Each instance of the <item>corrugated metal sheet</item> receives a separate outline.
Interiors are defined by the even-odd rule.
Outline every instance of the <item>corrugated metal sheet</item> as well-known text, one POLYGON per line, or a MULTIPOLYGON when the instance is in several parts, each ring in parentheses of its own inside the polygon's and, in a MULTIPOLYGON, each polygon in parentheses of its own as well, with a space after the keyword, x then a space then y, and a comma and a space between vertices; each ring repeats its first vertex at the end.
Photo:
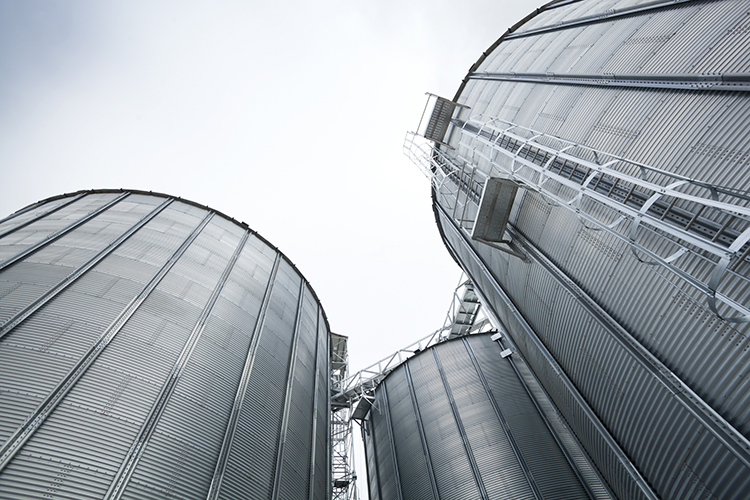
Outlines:
POLYGON ((0 236, 4 237, 12 232, 28 225, 35 221, 47 216, 54 212, 68 205, 73 203, 86 194, 82 193, 72 197, 63 197, 56 200, 52 200, 29 206, 14 213, 0 221, 0 236))
POLYGON ((389 411, 391 415, 391 421, 396 423, 392 427, 394 445, 396 452, 399 476, 407 479, 401 482, 401 487, 404 499, 417 498, 421 495, 427 498, 434 498, 433 470, 429 470, 433 465, 427 461, 428 453, 424 447, 405 372, 402 368, 394 372, 386 383, 389 396, 389 411))
POLYGON ((395 447, 394 439, 389 420, 390 416, 388 411, 387 390, 376 395, 376 401, 377 411, 371 412, 370 423, 370 432, 374 439, 378 439, 381 444, 373 453, 377 460, 373 469, 377 477, 379 496, 384 499, 398 499, 403 500, 402 491, 396 466, 395 447))
MULTIPOLYGON (((690 442, 681 443, 674 436, 695 436, 701 426, 692 418, 692 413, 669 397, 670 392, 635 364, 621 348, 586 314, 572 297, 558 294, 555 316, 550 317, 543 307, 530 302, 529 290, 543 290, 548 287, 548 281, 535 282, 534 276, 544 277, 544 273, 532 271, 525 280, 523 274, 510 278, 508 282, 522 281, 525 286, 510 286, 508 293, 527 319, 562 368, 581 391, 584 397, 594 405, 594 409, 635 463, 642 463, 644 467, 659 467, 662 471, 657 479, 665 481, 674 476, 673 470, 680 467, 680 452, 690 446, 690 442), (666 457, 666 453, 674 453, 672 460, 666 457), (664 420, 658 415, 670 415, 664 420)), ((547 370, 545 361, 536 357, 533 344, 528 343, 519 330, 512 328, 513 318, 499 313, 511 333, 516 332, 514 337, 554 399, 557 392, 554 388, 554 373, 547 370)), ((732 463, 732 454, 724 448, 724 458, 719 466, 716 462, 711 464, 715 471, 733 469, 735 487, 741 488, 744 466, 740 463, 732 463)), ((560 408, 570 421, 576 421, 574 407, 567 403, 560 408)), ((715 439, 710 445, 718 452, 724 447, 715 439)), ((578 436, 584 442, 596 436, 585 436, 585 432, 578 436)), ((668 488, 669 482, 660 484, 655 480, 656 487, 668 488)), ((592 457, 597 455, 596 447, 589 447, 592 457)), ((480 273, 482 269, 474 269, 472 275, 480 273)), ((470 262, 468 254, 463 262, 470 262)), ((508 307, 497 303, 500 308, 508 307)), ((607 452, 603 449, 597 453, 607 452)))
POLYGON ((285 390, 289 365, 289 355, 295 326, 299 281, 290 265, 282 261, 277 272, 268 308, 264 317, 255 359, 248 382, 247 393, 229 454, 229 462, 224 476, 220 498, 235 498, 242 496, 261 499, 270 498, 274 484, 275 471, 284 407, 285 390))
POLYGON ((321 500, 330 497, 330 481, 331 475, 330 466, 331 460, 329 443, 330 415, 329 407, 330 395, 330 365, 329 361, 330 337, 321 307, 319 307, 318 320, 318 333, 316 389, 314 404, 314 412, 313 435, 314 449, 312 453, 313 465, 311 495, 315 500, 321 500))
POLYGON ((67 234, 114 205, 126 197, 128 193, 123 193, 118 196, 112 195, 107 196, 97 195, 83 197, 74 203, 46 216, 23 228, 6 236, 2 239, 3 243, 0 247, 0 269, 4 269, 16 262, 30 255, 67 234))
POLYGON ((8 318, 71 275, 75 277, 0 339, 0 437, 3 444, 0 489, 15 498, 103 498, 119 469, 123 482, 118 494, 130 498, 199 497, 207 495, 223 452, 227 476, 216 494, 264 498, 276 479, 281 498, 324 498, 328 487, 328 326, 315 296, 294 267, 267 242, 254 234, 242 239, 247 229, 224 217, 211 217, 210 210, 179 200, 153 211, 168 198, 146 193, 82 192, 66 207, 66 197, 39 204, 4 224, 31 222, 6 236, 14 253, 120 197, 122 201, 0 273, 0 311, 8 318), (29 439, 10 438, 46 399, 55 403, 31 423, 29 439), (234 410, 241 425, 232 428, 238 439, 226 441, 234 410), (264 490, 245 484, 249 476, 265 479, 264 490), (288 440, 283 460, 276 454, 280 434, 288 440), (237 390, 241 387, 245 404, 236 408, 237 390), (60 390, 54 387, 72 375, 72 383, 60 390), (98 252, 100 256, 89 268, 83 262, 98 252), (271 294, 267 294, 269 277, 275 276, 271 294), (246 472, 238 479, 232 474, 240 469, 246 472), (18 442, 18 452, 7 447, 18 442))
POLYGON ((488 498, 587 498, 587 493, 558 446, 508 360, 501 357, 502 347, 491 341, 488 334, 458 339, 437 345, 409 359, 399 368, 393 371, 375 391, 376 402, 367 416, 364 432, 370 490, 381 498, 396 498, 399 492, 404 500, 430 497, 432 471, 440 499, 479 498, 484 494, 488 498), (400 477, 400 491, 387 490, 384 482, 400 477), (393 448, 399 474, 393 474, 393 448))

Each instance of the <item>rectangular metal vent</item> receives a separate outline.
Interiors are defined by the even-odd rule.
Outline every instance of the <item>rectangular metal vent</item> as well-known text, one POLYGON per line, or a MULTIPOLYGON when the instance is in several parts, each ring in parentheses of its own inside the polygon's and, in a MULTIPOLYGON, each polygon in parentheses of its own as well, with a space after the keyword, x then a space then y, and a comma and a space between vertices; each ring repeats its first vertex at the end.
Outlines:
POLYGON ((443 143, 447 129, 457 104, 441 97, 436 97, 436 101, 429 120, 425 130, 424 137, 428 139, 439 143, 443 143))
POLYGON ((361 397, 354 410, 351 417, 354 420, 358 420, 362 421, 365 417, 373 405, 372 401, 366 397, 361 397))
POLYGON ((482 194, 476 220, 471 235, 472 239, 480 241, 497 242, 502 242, 505 230, 513 203, 519 186, 511 180, 496 178, 489 178, 485 184, 482 194))

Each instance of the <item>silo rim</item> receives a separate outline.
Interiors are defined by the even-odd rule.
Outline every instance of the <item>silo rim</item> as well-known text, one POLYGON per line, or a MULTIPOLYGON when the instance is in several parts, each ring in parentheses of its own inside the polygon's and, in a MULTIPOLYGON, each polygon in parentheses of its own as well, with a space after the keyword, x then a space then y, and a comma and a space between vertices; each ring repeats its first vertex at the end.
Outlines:
MULTIPOLYGON (((405 359, 391 370, 387 375, 380 380, 374 390, 376 390, 398 369, 410 361, 423 354, 430 351, 435 348, 453 342, 462 340, 468 337, 476 337, 484 335, 493 335, 493 332, 481 332, 443 340, 437 343, 433 344, 426 348, 415 352, 410 356, 405 359)), ((372 401, 370 401, 366 398, 362 397, 357 403, 352 414, 352 419, 363 420, 367 415, 372 406, 372 401)))
POLYGON ((553 0, 538 8, 509 28, 503 35, 484 51, 477 61, 471 66, 467 74, 461 83, 453 99, 454 102, 459 102, 458 100, 466 85, 470 78, 470 76, 485 60, 506 38, 510 34, 515 32, 522 26, 535 17, 545 11, 583 0, 553 0))
POLYGON ((122 193, 126 193, 164 198, 172 198, 183 203, 202 209, 210 211, 245 230, 250 231, 253 235, 257 237, 265 244, 277 251, 280 255, 300 276, 305 282, 312 293, 316 302, 320 307, 328 332, 332 332, 330 326, 325 310, 314 289, 304 275, 290 259, 277 247, 256 231, 249 227, 247 223, 239 221, 227 215, 222 212, 205 205, 183 198, 159 192, 140 190, 136 189, 114 188, 102 188, 96 189, 81 190, 52 196, 30 204, 10 214, 9 218, 19 213, 47 203, 61 199, 73 197, 84 194, 122 193))

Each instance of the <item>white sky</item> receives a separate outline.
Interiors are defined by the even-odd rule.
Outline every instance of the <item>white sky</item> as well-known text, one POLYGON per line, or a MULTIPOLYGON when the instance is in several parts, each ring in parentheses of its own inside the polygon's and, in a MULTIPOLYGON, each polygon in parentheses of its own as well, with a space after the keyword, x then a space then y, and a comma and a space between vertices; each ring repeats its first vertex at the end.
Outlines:
POLYGON ((128 188, 163 192, 205 204, 245 222, 279 248, 296 264, 318 293, 334 332, 349 336, 351 369, 364 367, 441 326, 460 272, 441 242, 431 210, 428 181, 402 153, 404 133, 417 127, 427 91, 452 98, 470 66, 506 29, 540 5, 541 1, 279 1, 129 2, 0 0, 0 218, 30 203, 57 194, 91 188, 128 188))

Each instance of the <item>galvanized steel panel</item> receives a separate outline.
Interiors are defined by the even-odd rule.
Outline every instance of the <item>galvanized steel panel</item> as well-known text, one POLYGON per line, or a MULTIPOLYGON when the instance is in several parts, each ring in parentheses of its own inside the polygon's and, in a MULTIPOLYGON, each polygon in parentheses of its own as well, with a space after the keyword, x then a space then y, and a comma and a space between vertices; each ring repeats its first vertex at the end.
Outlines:
POLYGON ((467 337, 436 345, 414 356, 388 375, 375 391, 376 401, 366 417, 364 433, 370 491, 379 498, 397 498, 390 479, 400 477, 400 490, 404 499, 431 498, 430 471, 434 473, 439 498, 481 498, 472 470, 475 464, 482 487, 488 498, 537 498, 532 490, 532 484, 541 498, 586 498, 587 494, 543 421, 508 360, 501 357, 502 348, 491 340, 488 334, 467 337), (444 386, 433 352, 437 355, 448 386, 444 386), (391 449, 395 450, 398 475, 392 471, 393 457, 391 449), (419 434, 422 427, 427 446, 425 451, 419 434), (478 368, 489 385, 484 386, 478 368), (385 417, 386 411, 390 419, 390 427, 385 417), (466 451, 471 450, 471 460, 466 451))
MULTIPOLYGON (((427 460, 427 453, 423 446, 406 375, 402 368, 394 371, 385 383, 388 391, 389 410, 392 423, 392 437, 395 449, 401 484, 404 499, 417 498, 433 498, 433 489, 428 468, 433 466, 427 460)), ((372 443, 377 446, 382 446, 382 443, 372 443)), ((380 439, 387 439, 387 436, 381 436, 380 439)))
MULTIPOLYGON (((174 202, 73 282, 0 339, 0 436, 4 443, 92 346, 113 321, 161 268, 167 271, 91 365, 83 367, 81 378, 62 392, 62 401, 31 432, 31 436, 0 472, 0 489, 18 498, 49 497, 102 498, 171 373, 179 378, 151 434, 124 488, 124 498, 200 497, 208 492, 237 391, 277 250, 256 235, 249 236, 229 274, 224 271, 246 228, 224 217, 214 217, 174 262, 163 267, 209 212, 187 202, 174 202), (181 372, 174 372, 175 363, 192 332, 196 341, 181 372), (221 294, 206 308, 215 287, 221 286, 221 294), (196 331, 200 314, 208 314, 203 327, 196 331)), ((295 377, 291 385, 293 397, 285 431, 291 451, 285 455, 280 481, 287 485, 281 490, 297 498, 307 497, 311 477, 327 491, 328 389, 327 323, 312 292, 307 286, 299 327, 297 357, 291 360, 291 336, 296 324, 296 303, 302 278, 283 256, 264 324, 241 420, 240 436, 250 427, 279 426, 282 418, 270 419, 265 405, 282 396, 272 387, 285 387, 286 366, 295 362, 295 377), (316 457, 315 473, 310 475, 311 458, 316 457)), ((62 280, 81 262, 116 238, 166 199, 162 196, 136 193, 0 274, 0 310, 11 315, 62 280)), ((0 239, 0 244, 16 252, 27 242, 72 223, 123 192, 91 192, 65 208, 43 215, 65 198, 42 204, 6 222, 20 223, 41 214, 42 218, 0 239)), ((230 452, 228 469, 242 468, 254 472, 239 439, 230 452)), ((277 464, 275 447, 253 444, 271 452, 266 463, 254 462, 258 470, 274 470, 277 464)), ((239 488, 229 479, 224 486, 245 496, 258 491, 239 488)), ((311 489, 317 499, 320 486, 311 489)))
POLYGON ((396 477, 393 435, 388 424, 388 417, 385 412, 388 411, 384 396, 387 392, 382 391, 376 394, 375 405, 377 409, 370 413, 370 431, 373 440, 378 440, 380 444, 375 450, 376 463, 370 468, 377 476, 377 486, 380 497, 384 499, 402 499, 402 488, 396 477))
POLYGON ((5 217, 0 222, 0 234, 4 235, 13 230, 37 218, 42 217, 59 208, 65 204, 69 204, 75 201, 75 198, 67 197, 62 197, 55 200, 50 200, 29 206, 5 217))
MULTIPOLYGON (((571 211, 548 206, 535 194, 526 193, 514 207, 510 224, 560 271, 557 277, 535 263, 528 264, 478 243, 472 251, 441 214, 438 220, 447 243, 492 306, 534 372, 619 496, 629 497, 639 494, 569 393, 544 350, 560 366, 658 495, 666 497, 710 495, 741 498, 749 472, 750 398, 744 388, 750 366, 748 324, 730 323, 711 313, 706 298, 676 275, 638 261, 626 243, 604 232, 586 229, 571 211), (596 314, 581 305, 591 300, 624 331, 635 347, 625 349, 616 335, 601 326, 596 314), (545 348, 541 350, 515 316, 515 306, 545 348), (585 298, 583 302, 570 294, 558 280, 571 280, 585 298), (635 361, 640 348, 654 357, 656 365, 635 361), (661 371, 676 379, 678 389, 658 381, 661 371), (498 285, 511 298, 511 307, 497 290, 498 285), (689 467, 679 456, 696 457, 689 467), (697 445, 705 455, 694 453, 697 445)), ((750 136, 746 133, 749 101, 744 92, 715 92, 696 86, 684 89, 581 87, 541 83, 467 79, 455 99, 472 108, 458 119, 479 115, 504 119, 672 172, 750 193, 750 136)), ((519 32, 545 26, 557 28, 529 36, 499 41, 481 60, 476 72, 587 74, 647 74, 672 78, 684 74, 748 73, 750 46, 746 0, 666 4, 628 16, 608 17, 612 12, 637 2, 584 1, 542 11, 515 30, 519 32), (563 24, 586 16, 586 23, 568 27, 563 24)), ((735 261, 718 289, 745 306, 750 300, 750 260, 735 261)), ((697 252, 679 257, 674 265, 706 281, 713 265, 697 252)), ((663 257, 677 249, 653 231, 641 229, 635 240, 663 257)), ((486 161, 463 146, 456 153, 477 163, 479 169, 496 176, 486 161)), ((613 222, 617 216, 589 203, 581 209, 613 222)), ((738 233, 746 229, 747 221, 736 220, 727 226, 738 233)), ((703 213, 717 228, 730 220, 703 213)), ((694 205, 680 202, 679 209, 694 210, 694 205)), ((453 132, 450 141, 456 147, 460 133, 453 132)), ((719 313, 732 315, 728 307, 720 306, 719 313)))
POLYGON ((326 321, 322 309, 319 305, 318 312, 317 360, 316 364, 317 378, 317 390, 315 394, 314 416, 313 435, 314 450, 311 455, 314 462, 312 481, 313 481, 312 496, 315 500, 323 500, 329 496, 330 472, 329 442, 330 436, 329 427, 330 413, 329 409, 330 403, 329 373, 330 369, 329 354, 330 337, 326 321))
POLYGON ((221 497, 271 498, 281 425, 292 338, 295 326, 298 289, 292 292, 295 273, 289 264, 282 261, 274 283, 259 342, 256 357, 248 383, 247 395, 229 456, 229 461, 222 486, 221 497))

